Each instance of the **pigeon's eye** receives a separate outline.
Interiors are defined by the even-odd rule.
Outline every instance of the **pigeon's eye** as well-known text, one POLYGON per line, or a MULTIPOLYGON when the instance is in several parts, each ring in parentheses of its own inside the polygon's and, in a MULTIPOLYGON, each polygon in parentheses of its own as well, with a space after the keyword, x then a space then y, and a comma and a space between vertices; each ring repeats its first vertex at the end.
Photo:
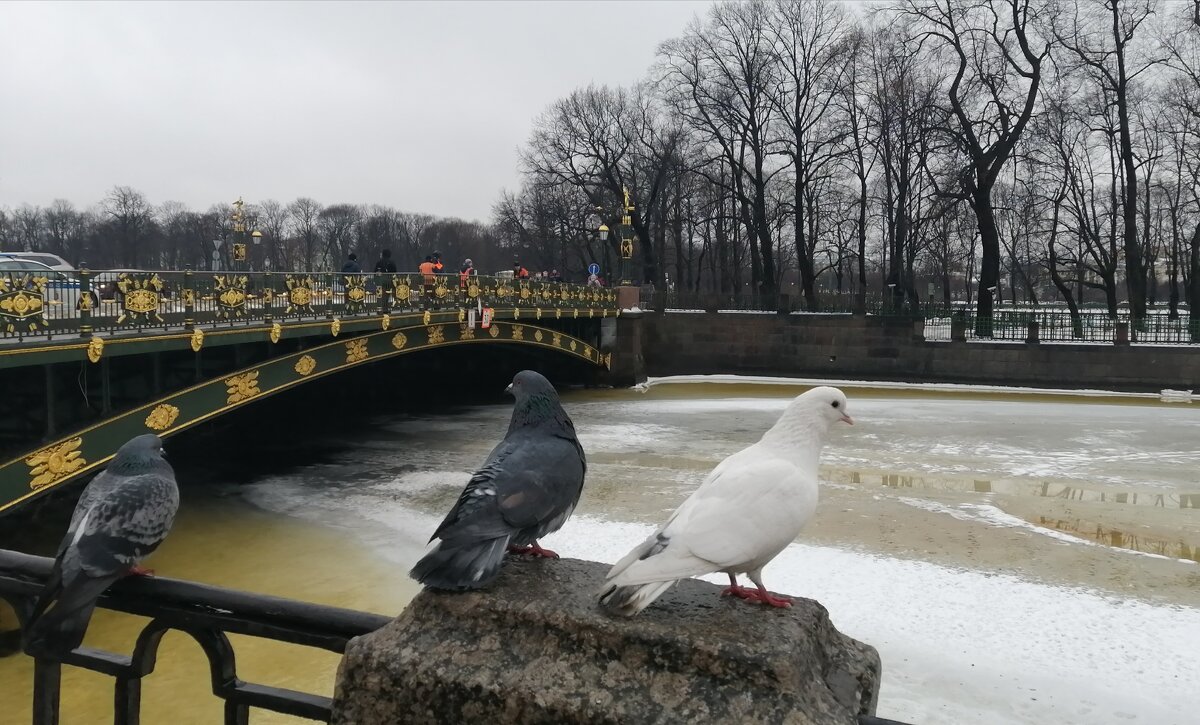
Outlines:
POLYGON ((831 404, 834 409, 835 407, 835 409, 840 407, 840 401, 833 401, 831 404))

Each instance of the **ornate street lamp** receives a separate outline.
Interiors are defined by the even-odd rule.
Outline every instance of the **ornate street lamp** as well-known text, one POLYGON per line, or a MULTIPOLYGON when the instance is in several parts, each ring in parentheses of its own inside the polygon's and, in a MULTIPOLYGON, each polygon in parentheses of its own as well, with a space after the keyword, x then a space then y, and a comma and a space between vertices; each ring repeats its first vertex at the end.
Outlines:
MULTIPOLYGON (((626 286, 631 284, 628 271, 633 256, 636 237, 633 232, 631 213, 635 210, 628 189, 622 188, 624 198, 620 225, 618 233, 620 257, 620 272, 619 276, 620 284, 626 286)), ((598 236, 602 242, 607 241, 610 228, 602 222, 597 230, 598 236)), ((597 207, 598 215, 603 213, 603 207, 597 207)))

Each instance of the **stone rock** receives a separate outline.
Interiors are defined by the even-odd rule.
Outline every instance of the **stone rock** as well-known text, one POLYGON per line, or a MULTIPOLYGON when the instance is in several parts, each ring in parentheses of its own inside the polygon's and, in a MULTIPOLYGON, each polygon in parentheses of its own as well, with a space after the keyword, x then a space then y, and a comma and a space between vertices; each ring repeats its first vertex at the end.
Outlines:
POLYGON ((339 668, 331 721, 336 725, 379 725, 435 723, 820 723, 856 723, 860 715, 874 715, 882 672, 877 650, 837 632, 820 603, 796 597, 791 609, 772 609, 718 596, 721 588, 698 580, 683 580, 649 608, 630 620, 599 610, 596 599, 608 566, 567 559, 553 561, 511 560, 490 589, 465 593, 421 592, 398 618, 374 633, 351 640, 339 668))

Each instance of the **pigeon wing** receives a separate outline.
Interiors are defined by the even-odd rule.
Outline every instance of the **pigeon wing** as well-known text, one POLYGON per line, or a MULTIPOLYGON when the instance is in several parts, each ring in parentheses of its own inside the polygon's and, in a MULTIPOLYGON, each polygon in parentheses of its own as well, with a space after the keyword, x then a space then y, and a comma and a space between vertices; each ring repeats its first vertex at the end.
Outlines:
POLYGON ((430 539, 487 538, 505 535, 551 520, 574 507, 582 487, 584 466, 581 451, 573 441, 555 436, 534 438, 516 437, 499 446, 491 459, 471 478, 455 506, 430 539))
POLYGON ((652 537, 656 543, 649 547, 641 547, 637 557, 630 556, 618 563, 609 574, 609 582, 622 586, 672 580, 734 568, 782 548, 792 537, 784 521, 793 507, 794 487, 799 472, 793 464, 781 459, 769 458, 721 467, 684 502, 663 528, 652 537))
POLYGON ((166 537, 178 507, 178 492, 173 478, 159 474, 146 474, 125 479, 119 487, 109 490, 103 498, 95 501, 83 515, 71 541, 81 568, 88 576, 101 577, 125 570, 141 561, 156 549, 166 537))

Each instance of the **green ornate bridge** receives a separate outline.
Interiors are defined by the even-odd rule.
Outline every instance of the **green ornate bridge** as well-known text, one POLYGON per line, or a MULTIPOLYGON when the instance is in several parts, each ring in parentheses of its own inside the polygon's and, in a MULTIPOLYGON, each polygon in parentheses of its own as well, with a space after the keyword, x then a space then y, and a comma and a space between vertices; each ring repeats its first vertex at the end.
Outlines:
POLYGON ((0 515, 102 467, 126 439, 147 431, 169 436, 282 391, 362 365, 448 346, 473 345, 519 346, 553 356, 566 356, 604 376, 620 361, 618 290, 531 280, 418 274, 242 273, 81 271, 75 279, 0 271, 0 393, 22 414, 0 416, 0 438, 10 459, 0 463, 0 515))

